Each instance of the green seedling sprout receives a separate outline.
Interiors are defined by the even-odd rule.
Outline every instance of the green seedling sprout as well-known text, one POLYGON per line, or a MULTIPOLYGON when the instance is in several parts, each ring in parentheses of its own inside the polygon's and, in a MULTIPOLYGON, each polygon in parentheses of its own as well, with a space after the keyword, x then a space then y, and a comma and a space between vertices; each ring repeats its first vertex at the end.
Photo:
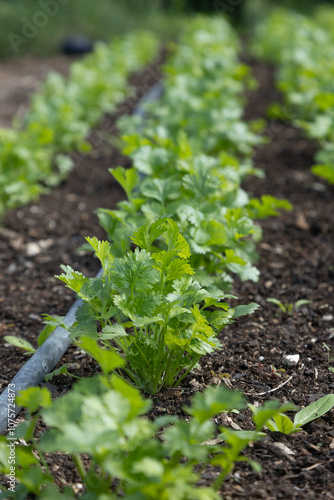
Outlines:
MULTIPOLYGON (((334 356, 330 356, 331 350, 327 344, 325 343, 323 343, 323 345, 327 351, 327 358, 328 364, 329 364, 334 361, 334 356)), ((333 373, 334 373, 334 367, 329 367, 328 370, 333 373)))
MULTIPOLYGON (((4 340, 8 343, 16 347, 20 348, 24 350, 24 355, 31 355, 35 353, 37 349, 28 341, 19 337, 9 335, 4 337, 4 340)), ((55 329, 55 326, 50 325, 46 325, 40 333, 37 339, 37 344, 39 348, 42 345, 55 329)))
POLYGON ((300 307, 304 305, 312 303, 312 301, 310 300, 302 299, 298 300, 294 303, 282 303, 279 299, 273 298, 267 298, 266 301, 272 303, 276 305, 281 309, 283 313, 292 316, 295 311, 300 307))
POLYGON ((302 430, 303 426, 328 412, 334 405, 334 394, 330 394, 323 397, 296 413, 293 421, 281 411, 283 407, 284 412, 285 411, 293 409, 293 407, 285 405, 277 410, 277 401, 271 401, 259 408, 257 408, 252 405, 248 405, 254 413, 254 419, 255 423, 260 425, 260 428, 265 425, 270 431, 279 432, 286 434, 292 434, 302 430), (270 415, 270 411, 274 411, 272 415, 270 415))

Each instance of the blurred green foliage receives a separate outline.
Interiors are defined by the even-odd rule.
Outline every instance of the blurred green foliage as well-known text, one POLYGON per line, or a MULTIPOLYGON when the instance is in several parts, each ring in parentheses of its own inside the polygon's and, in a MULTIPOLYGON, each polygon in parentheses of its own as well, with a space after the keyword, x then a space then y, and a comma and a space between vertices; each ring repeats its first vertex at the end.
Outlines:
POLYGON ((251 25, 259 19, 267 15, 272 6, 282 5, 300 10, 304 13, 311 13, 313 8, 321 2, 312 0, 156 0, 150 2, 146 0, 0 0, 0 59, 10 58, 29 53, 36 55, 50 55, 58 52, 62 41, 69 36, 79 34, 85 35, 93 40, 108 40, 114 36, 123 34, 134 29, 150 29, 156 32, 164 39, 174 39, 184 22, 184 15, 199 11, 209 13, 223 14, 229 17, 234 24, 244 27, 251 25))
POLYGON ((296 10, 306 14, 311 15, 314 9, 321 4, 334 4, 333 0, 329 1, 307 0, 165 0, 165 5, 168 5, 170 11, 176 8, 181 8, 186 12, 198 11, 208 13, 224 14, 235 25, 241 29, 251 27, 257 22, 267 16, 273 7, 281 6, 296 10))
POLYGON ((182 7, 182 2, 175 1, 168 9, 168 16, 166 12, 167 6, 165 0, 156 0, 149 2, 141 0, 0 0, 0 58, 10 58, 29 53, 36 55, 49 55, 59 52, 62 41, 68 36, 82 34, 94 40, 109 40, 113 37, 124 34, 135 29, 150 29, 158 34, 163 38, 174 38, 179 30, 183 19, 179 14, 182 7))

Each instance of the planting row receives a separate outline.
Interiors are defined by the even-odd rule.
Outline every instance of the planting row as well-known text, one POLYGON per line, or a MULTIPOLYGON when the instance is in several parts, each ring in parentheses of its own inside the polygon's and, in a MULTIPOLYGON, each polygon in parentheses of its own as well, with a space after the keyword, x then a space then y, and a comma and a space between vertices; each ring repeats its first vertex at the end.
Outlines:
MULTIPOLYGON (((176 386, 196 364, 201 356, 221 347, 216 337, 220 330, 238 316, 252 312, 259 306, 252 304, 229 308, 226 299, 237 298, 226 294, 232 283, 234 273, 245 279, 258 280, 258 270, 252 265, 256 257, 255 242, 261 237, 252 217, 276 214, 277 206, 291 208, 288 202, 265 196, 260 200, 250 199, 239 185, 246 174, 258 173, 252 166, 250 158, 253 145, 261 141, 242 120, 241 94, 249 69, 238 62, 238 45, 236 37, 227 23, 217 19, 198 18, 189 24, 175 52, 168 61, 164 83, 165 93, 161 100, 148 107, 149 118, 144 123, 137 117, 123 119, 120 126, 129 133, 124 137, 125 149, 133 159, 133 167, 126 170, 120 167, 110 171, 126 191, 128 199, 119 203, 117 210, 100 209, 100 219, 109 236, 110 243, 92 238, 87 239, 103 267, 102 277, 89 279, 67 266, 63 266, 64 274, 58 277, 85 301, 77 315, 78 322, 69 329, 72 337, 77 338, 83 335, 101 339, 109 350, 116 344, 128 363, 123 370, 135 386, 152 395, 165 386, 176 386), (132 243, 138 246, 134 252, 129 251, 132 243)), ((50 325, 67 326, 59 319, 48 319, 50 325)))
POLYGON ((290 10, 276 9, 256 30, 253 50, 255 55, 266 60, 279 64, 277 71, 278 87, 284 95, 286 106, 283 111, 276 104, 271 110, 274 117, 291 120, 305 131, 308 137, 319 141, 321 147, 315 158, 317 164, 312 169, 314 173, 334 184, 334 62, 334 39, 333 34, 334 8, 321 6, 316 10, 312 19, 290 10))
POLYGON ((13 129, 0 129, 0 218, 7 209, 27 203, 61 181, 72 167, 72 160, 64 154, 76 149, 82 152, 88 151, 91 145, 84 141, 89 131, 98 121, 103 113, 113 111, 117 105, 130 91, 127 81, 130 74, 149 62, 157 54, 158 41, 152 34, 138 32, 113 41, 109 44, 97 44, 94 53, 83 60, 72 64, 69 78, 65 79, 55 72, 51 73, 40 92, 33 96, 30 109, 22 121, 14 120, 13 129))
POLYGON ((187 30, 176 52, 170 58, 165 68, 164 94, 160 101, 146 105, 148 115, 144 123, 139 116, 124 117, 117 123, 123 134, 123 153, 129 155, 133 162, 133 168, 126 171, 122 168, 112 169, 111 173, 124 189, 128 199, 118 204, 118 210, 101 209, 98 214, 102 225, 109 237, 112 253, 116 256, 122 256, 130 247, 130 237, 139 226, 167 214, 177 222, 180 231, 189 244, 191 254, 190 263, 195 272, 194 277, 214 295, 230 290, 234 275, 238 275, 242 280, 258 280, 259 271, 252 265, 257 260, 256 244, 261 238, 260 228, 252 219, 278 214, 277 208, 291 209, 291 205, 286 201, 263 195, 261 200, 251 199, 240 186, 243 179, 250 174, 262 176, 262 172, 253 167, 251 157, 254 145, 260 144, 262 140, 242 118, 245 85, 254 85, 248 67, 238 61, 239 41, 229 26, 218 19, 210 20, 199 18, 187 30))
MULTIPOLYGON (((138 389, 153 394, 165 387, 178 385, 204 354, 221 347, 216 335, 236 317, 252 312, 258 305, 230 307, 226 301, 235 273, 243 279, 257 279, 258 273, 253 264, 256 257, 255 245, 261 236, 252 218, 277 214, 277 207, 291 208, 287 202, 270 197, 252 200, 239 184, 246 175, 261 173, 253 168, 250 158, 253 146, 261 140, 242 120, 242 93, 245 83, 250 81, 247 68, 237 61, 238 42, 229 25, 221 19, 198 18, 189 21, 181 41, 168 61, 164 83, 165 92, 161 102, 148 106, 149 117, 144 124, 136 119, 123 120, 124 149, 133 159, 133 168, 126 170, 119 168, 110 171, 124 188, 128 199, 120 203, 116 210, 100 209, 100 221, 107 230, 111 242, 86 238, 101 263, 104 273, 98 278, 89 278, 65 265, 59 278, 82 298, 84 303, 77 313, 77 321, 69 331, 74 343, 97 361, 102 373, 96 378, 80 380, 69 393, 52 402, 48 389, 31 388, 22 392, 15 402, 28 409, 27 421, 11 431, 20 444, 0 438, 0 470, 7 475, 9 488, 4 495, 23 499, 29 491, 41 498, 81 498, 102 500, 120 498, 181 500, 218 499, 220 485, 237 461, 249 462, 258 471, 260 466, 241 454, 249 442, 262 438, 264 425, 273 430, 292 433, 333 406, 333 396, 328 396, 296 414, 294 423, 283 413, 293 406, 272 401, 259 408, 251 407, 255 431, 235 431, 221 426, 218 437, 211 418, 218 413, 245 408, 245 402, 241 396, 221 388, 210 388, 196 395, 190 408, 185 409, 189 416, 188 422, 169 416, 152 422, 142 417, 150 408, 150 401, 142 398, 138 389), (53 480, 50 466, 53 452, 70 454, 85 488, 76 496, 69 487, 59 491, 53 480), (209 464, 220 468, 213 486, 204 488, 197 483, 200 473, 193 470, 198 463, 201 470, 209 464), (49 428, 38 442, 33 436, 38 416, 33 413, 40 408, 40 417, 49 428), (11 457, 14 452, 16 465, 11 469, 11 457)), ((50 326, 63 325, 63 318, 46 318, 50 326)), ((14 388, 9 387, 9 404, 15 404, 14 388)), ((67 373, 64 366, 57 373, 67 373)))

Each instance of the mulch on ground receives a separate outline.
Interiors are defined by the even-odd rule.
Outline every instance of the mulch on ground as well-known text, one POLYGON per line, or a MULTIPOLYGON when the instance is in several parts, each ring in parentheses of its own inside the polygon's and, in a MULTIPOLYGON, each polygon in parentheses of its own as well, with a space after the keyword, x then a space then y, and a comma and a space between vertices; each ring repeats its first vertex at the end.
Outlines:
MULTIPOLYGON (((269 119, 265 132, 271 142, 256 149, 255 166, 265 169, 266 179, 250 178, 243 187, 257 197, 266 194, 288 199, 295 206, 293 211, 259 222, 263 230, 263 239, 259 246, 259 267, 261 274, 259 283, 235 281, 233 293, 240 297, 240 303, 258 302, 262 307, 252 315, 240 319, 220 334, 223 350, 202 359, 200 368, 186 378, 179 389, 166 390, 155 396, 149 418, 167 414, 183 415, 182 406, 188 405, 194 392, 212 384, 222 384, 243 391, 250 403, 261 403, 274 398, 304 406, 325 395, 334 392, 334 374, 329 371, 325 343, 334 351, 334 252, 334 225, 333 188, 322 182, 309 171, 317 145, 305 139, 301 131, 278 119, 269 119), (272 296, 286 303, 293 303, 299 299, 309 299, 312 303, 301 307, 291 315, 281 313, 278 307, 265 301, 272 296), (282 363, 285 354, 300 354, 297 366, 289 367, 282 363)), ((138 99, 160 75, 155 66, 132 79, 137 89, 136 95, 121 106, 115 115, 106 117, 90 136, 95 147, 91 155, 82 157, 75 155, 76 167, 66 181, 49 195, 44 196, 37 202, 7 213, 0 231, 0 355, 1 363, 0 386, 2 391, 28 358, 1 339, 7 334, 20 336, 34 343, 42 327, 41 313, 64 315, 74 300, 74 295, 53 277, 59 270, 60 264, 67 264, 89 276, 94 276, 100 267, 90 254, 76 251, 84 242, 85 235, 106 238, 93 211, 98 207, 111 208, 125 196, 109 173, 107 168, 130 164, 104 137, 101 131, 115 132, 115 118, 121 114, 132 111, 138 99)), ((333 415, 331 411, 292 436, 269 432, 266 438, 250 447, 245 453, 262 464, 263 472, 257 475, 247 464, 238 464, 221 489, 224 499, 334 499, 334 436, 333 415)), ((271 102, 282 100, 274 88, 273 67, 250 61, 259 84, 258 90, 249 94, 245 117, 249 120, 266 117, 266 109, 271 102)), ((93 375, 97 369, 95 364, 72 346, 59 364, 72 363, 72 372, 83 377, 93 375)), ((52 468, 58 481, 80 482, 68 457, 53 455, 52 468)), ((237 414, 217 416, 216 424, 251 429, 251 416, 249 410, 237 414)), ((74 382, 69 377, 59 376, 52 380, 51 388, 56 397, 67 391, 74 382)), ((215 470, 207 470, 203 478, 204 484, 215 478, 215 470)))

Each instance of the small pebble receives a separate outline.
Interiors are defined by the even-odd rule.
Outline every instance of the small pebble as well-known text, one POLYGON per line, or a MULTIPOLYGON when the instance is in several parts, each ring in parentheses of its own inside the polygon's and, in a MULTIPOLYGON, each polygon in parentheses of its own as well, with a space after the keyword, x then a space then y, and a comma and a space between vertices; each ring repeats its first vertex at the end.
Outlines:
POLYGON ((285 364, 290 367, 296 366, 298 364, 300 357, 300 355, 298 354, 294 355, 288 355, 284 356, 282 363, 285 364))
POLYGON ((18 267, 15 263, 11 263, 8 267, 7 269, 9 273, 14 273, 18 268, 18 267))
POLYGON ((28 257, 32 257, 38 255, 41 251, 40 247, 37 243, 31 242, 26 245, 26 254, 28 257))
POLYGON ((283 454, 288 455, 294 455, 295 453, 287 446, 283 443, 279 442, 275 442, 271 444, 280 450, 283 454))
POLYGON ((313 190, 320 192, 325 192, 327 188, 326 187, 324 184, 316 182, 313 182, 311 186, 313 190))
POLYGON ((211 383, 214 385, 219 385, 221 384, 221 380, 217 377, 214 377, 211 379, 211 383))

